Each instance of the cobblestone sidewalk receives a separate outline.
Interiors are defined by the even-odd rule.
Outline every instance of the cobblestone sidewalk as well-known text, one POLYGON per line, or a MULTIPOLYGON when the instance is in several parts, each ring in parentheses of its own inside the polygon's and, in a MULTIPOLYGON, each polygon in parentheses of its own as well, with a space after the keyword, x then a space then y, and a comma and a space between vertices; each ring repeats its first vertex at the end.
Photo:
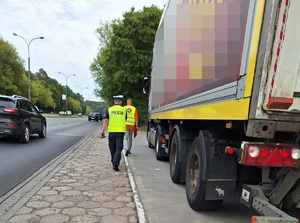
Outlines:
POLYGON ((96 222, 103 223, 109 223, 138 222, 136 207, 133 197, 131 188, 123 157, 120 163, 120 171, 116 172, 112 169, 112 165, 110 161, 110 156, 107 139, 100 139, 100 132, 96 131, 89 139, 85 145, 30 199, 8 222, 11 223, 33 223, 37 222, 48 223, 73 222, 92 223, 96 222))

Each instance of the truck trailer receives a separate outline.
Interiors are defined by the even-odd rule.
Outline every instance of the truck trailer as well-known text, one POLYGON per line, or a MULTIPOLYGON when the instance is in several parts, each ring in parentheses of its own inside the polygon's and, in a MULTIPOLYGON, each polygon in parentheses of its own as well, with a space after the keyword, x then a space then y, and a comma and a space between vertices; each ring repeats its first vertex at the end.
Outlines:
POLYGON ((300 0, 168 0, 163 11, 154 42, 151 76, 144 78, 144 92, 149 98, 147 138, 149 147, 155 149, 156 160, 169 159, 170 177, 174 183, 185 183, 187 200, 191 208, 197 211, 212 211, 220 208, 224 199, 236 193, 240 193, 240 202, 258 211, 261 215, 252 217, 252 222, 300 222, 297 218, 289 216, 285 211, 300 207, 300 21, 300 0))

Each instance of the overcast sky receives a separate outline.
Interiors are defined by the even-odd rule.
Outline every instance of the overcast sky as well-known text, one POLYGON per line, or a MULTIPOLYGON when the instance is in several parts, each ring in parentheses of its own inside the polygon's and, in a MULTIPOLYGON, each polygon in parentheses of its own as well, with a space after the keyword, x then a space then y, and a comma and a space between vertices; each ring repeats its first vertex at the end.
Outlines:
POLYGON ((14 32, 26 39, 28 43, 32 38, 43 36, 43 40, 37 39, 30 44, 31 72, 35 73, 42 67, 50 77, 55 79, 64 86, 66 83, 66 78, 57 72, 63 72, 65 75, 76 74, 76 77, 68 77, 68 86, 75 92, 81 94, 81 87, 85 99, 100 101, 93 93, 95 84, 89 69, 90 64, 97 55, 99 42, 94 33, 99 26, 99 21, 109 21, 116 18, 122 18, 122 14, 129 11, 132 6, 139 10, 146 6, 154 5, 163 10, 166 0, 0 0, 0 36, 11 44, 16 48, 19 55, 25 62, 25 67, 27 71, 27 60, 28 56, 26 42, 19 37, 13 35, 14 32))

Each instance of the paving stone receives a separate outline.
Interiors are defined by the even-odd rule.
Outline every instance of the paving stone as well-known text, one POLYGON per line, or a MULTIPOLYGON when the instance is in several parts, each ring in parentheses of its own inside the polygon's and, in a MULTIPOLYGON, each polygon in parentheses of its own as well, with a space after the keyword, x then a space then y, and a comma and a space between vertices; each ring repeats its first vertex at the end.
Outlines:
POLYGON ((88 210, 88 214, 100 216, 104 216, 109 215, 113 212, 112 211, 111 209, 103 208, 93 208, 95 209, 90 209, 88 210))
POLYGON ((40 220, 41 223, 64 223, 69 221, 70 217, 71 216, 66 215, 58 214, 54 215, 51 215, 42 217, 40 220))
POLYGON ((51 202, 56 202, 64 200, 66 197, 61 195, 49 195, 51 196, 47 196, 43 199, 46 201, 51 202))
MULTIPOLYGON (((75 223, 98 223, 101 221, 98 218, 98 217, 91 215, 83 215, 85 216, 80 216, 72 217, 72 221, 70 222, 75 223)), ((116 222, 112 222, 110 223, 114 223, 116 222)))
POLYGON ((59 214, 61 211, 61 209, 57 208, 46 208, 35 212, 36 215, 43 216, 51 215, 55 214, 59 214))
POLYGON ((106 203, 102 203, 102 207, 115 209, 118 208, 123 207, 123 203, 119 202, 104 202, 106 203))
POLYGON ((62 191, 70 190, 73 188, 69 186, 62 186, 60 187, 54 187, 53 190, 62 191))
POLYGON ((99 222, 104 223, 123 223, 127 222, 127 221, 126 217, 122 216, 111 215, 103 217, 101 221, 99 222))
POLYGON ((114 198, 109 196, 103 195, 99 196, 96 196, 92 197, 92 198, 93 201, 102 202, 100 203, 110 201, 114 199, 114 198))
POLYGON ((88 191, 94 189, 93 187, 89 186, 81 186, 77 187, 74 187, 75 190, 82 191, 88 191))
POLYGON ((51 205, 51 207, 58 208, 66 208, 71 207, 75 205, 74 202, 68 201, 62 201, 60 202, 56 202, 51 205))
POLYGON ((45 201, 32 201, 34 202, 29 202, 25 205, 28 207, 39 209, 49 207, 50 205, 50 203, 45 201))
POLYGON ((127 216, 134 215, 136 213, 132 208, 124 207, 122 208, 121 208, 114 210, 114 213, 118 215, 127 216))
POLYGON ((62 211, 62 214, 70 215, 70 216, 85 215, 86 211, 84 208, 79 208, 76 207, 72 208, 67 208, 62 211))
POLYGON ((100 207, 101 204, 99 202, 89 201, 84 201, 86 202, 82 202, 78 204, 78 207, 81 207, 89 209, 94 208, 100 207))
POLYGON ((118 197, 117 196, 116 201, 123 202, 130 202, 134 199, 133 198, 132 196, 121 196, 123 197, 118 197))
POLYGON ((76 190, 70 190, 68 191, 63 191, 60 193, 61 195, 70 196, 76 196, 81 194, 81 192, 76 190))
POLYGON ((92 191, 87 191, 83 192, 83 196, 84 195, 91 197, 99 196, 103 195, 103 192, 99 191, 90 190, 92 191))

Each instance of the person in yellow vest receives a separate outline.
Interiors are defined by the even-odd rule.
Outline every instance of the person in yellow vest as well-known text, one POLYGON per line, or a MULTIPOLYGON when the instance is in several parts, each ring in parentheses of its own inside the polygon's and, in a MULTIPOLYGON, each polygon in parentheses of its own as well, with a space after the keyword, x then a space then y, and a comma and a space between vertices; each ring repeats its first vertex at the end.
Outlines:
POLYGON ((111 155, 111 161, 113 165, 113 169, 116 171, 119 171, 119 166, 121 158, 121 152, 123 148, 123 141, 124 135, 126 131, 126 117, 127 117, 125 108, 121 106, 122 104, 123 95, 116 95, 118 96, 113 96, 114 102, 114 106, 108 108, 106 114, 105 114, 101 132, 99 136, 104 137, 105 135, 105 129, 108 124, 109 142, 109 147, 111 155))
POLYGON ((132 140, 133 133, 135 129, 138 130, 138 120, 137 109, 133 106, 132 105, 132 100, 133 99, 129 98, 127 100, 127 106, 124 106, 127 112, 126 127, 126 132, 124 138, 124 146, 125 156, 128 156, 128 154, 131 154, 132 140))

